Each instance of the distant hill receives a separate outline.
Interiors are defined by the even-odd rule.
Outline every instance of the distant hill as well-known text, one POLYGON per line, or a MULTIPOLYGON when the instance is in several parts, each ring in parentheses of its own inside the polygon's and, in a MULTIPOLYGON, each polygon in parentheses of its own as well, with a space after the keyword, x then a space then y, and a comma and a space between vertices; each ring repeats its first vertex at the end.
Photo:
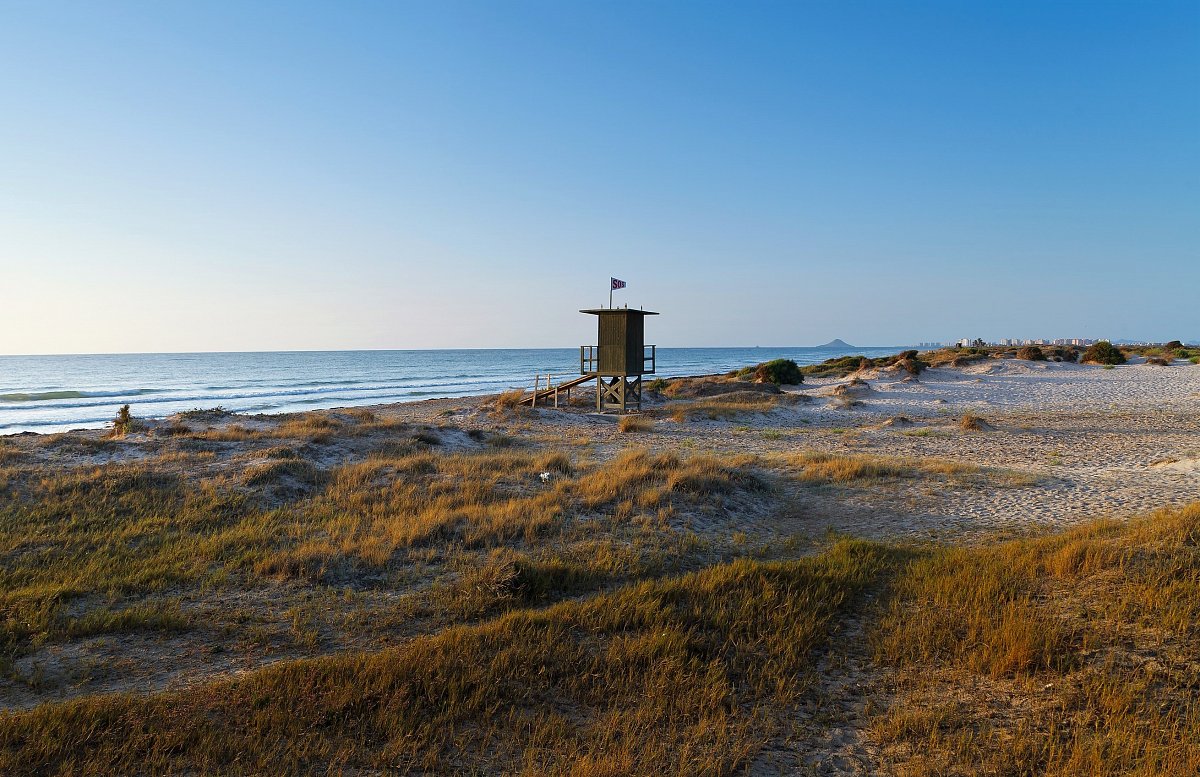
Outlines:
POLYGON ((857 347, 849 344, 840 339, 835 339, 827 343, 814 347, 818 348, 839 349, 848 349, 857 347))

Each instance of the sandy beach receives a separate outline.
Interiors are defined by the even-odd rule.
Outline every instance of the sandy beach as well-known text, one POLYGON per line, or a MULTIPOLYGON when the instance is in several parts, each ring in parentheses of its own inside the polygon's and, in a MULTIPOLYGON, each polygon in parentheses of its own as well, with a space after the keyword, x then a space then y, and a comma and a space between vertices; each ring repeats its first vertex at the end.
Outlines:
MULTIPOLYGON (((613 568, 613 582, 700 568, 742 557, 805 558, 842 536, 904 544, 985 545, 1200 501, 1200 367, 1180 361, 1167 368, 1135 362, 1118 368, 994 358, 956 368, 928 368, 917 376, 885 367, 778 388, 728 376, 704 376, 654 385, 636 422, 594 413, 586 390, 559 408, 506 406, 495 397, 438 400, 274 416, 199 411, 142 423, 117 439, 100 430, 8 437, 0 441, 0 481, 13 499, 73 499, 72 494, 120 494, 120 482, 140 483, 139 494, 159 488, 187 514, 192 488, 248 513, 270 531, 245 529, 250 555, 205 549, 206 571, 145 586, 134 571, 125 583, 56 582, 77 591, 50 607, 45 636, 27 637, 0 683, 0 709, 17 710, 113 691, 152 693, 193 688, 308 657, 387 649, 496 612, 494 602, 462 610, 463 582, 507 552, 538 559, 633 554, 613 568), (638 467, 675 496, 666 502, 644 490, 566 508, 566 517, 520 517, 521 530, 485 529, 469 508, 429 530, 404 529, 406 516, 369 518, 371 500, 349 486, 396 494, 416 469, 431 472, 421 494, 458 493, 476 476, 517 510, 541 510, 549 493, 586 493, 585 480, 638 467), (154 602, 144 624, 128 628, 79 624, 154 602), (861 468, 869 474, 822 474, 830 463, 861 468), (325 502, 347 516, 322 518, 325 502)), ((879 700, 884 676, 859 652, 816 672, 834 724, 795 721, 804 747, 773 745, 755 760, 753 774, 809 766, 824 774, 857 774, 889 753, 866 733, 867 698, 879 700)), ((65 530, 51 541, 10 528, 7 555, 17 585, 9 610, 39 602, 39 554, 52 558, 82 539, 65 530)), ((172 543, 175 530, 152 504, 139 522, 68 552, 77 563, 89 565, 97 543, 172 543)))
MULTIPOLYGON (((942 459, 971 463, 1012 475, 988 488, 929 489, 921 484, 899 483, 829 498, 810 489, 794 495, 806 508, 767 515, 728 514, 715 524, 694 526, 700 532, 742 531, 778 535, 834 530, 859 536, 957 539, 982 533, 1065 526, 1099 516, 1120 517, 1200 499, 1200 368, 1181 360, 1168 369, 1135 360, 1115 370, 1094 365, 997 359, 960 368, 931 368, 915 379, 902 372, 873 369, 842 378, 810 378, 801 386, 784 387, 779 403, 713 420, 700 415, 678 422, 670 412, 690 401, 648 391, 643 415, 654 422, 650 432, 630 435, 617 430, 617 416, 594 414, 587 391, 569 408, 538 407, 499 417, 490 410, 491 397, 431 400, 356 409, 388 420, 441 431, 443 450, 479 447, 464 431, 474 429, 510 434, 543 447, 565 443, 603 460, 631 447, 686 452, 768 455, 804 450, 942 459), (963 414, 975 414, 985 422, 983 431, 965 431, 958 427, 963 414)), ((173 422, 163 420, 113 446, 89 454, 62 443, 72 438, 103 438, 102 431, 79 431, 69 435, 9 437, 9 443, 48 465, 69 467, 136 461, 156 454, 164 445, 158 431, 173 422)), ((312 453, 320 467, 338 466, 363 457, 370 447, 340 438, 312 453)), ((269 429, 292 416, 217 416, 205 422, 205 429, 269 429)), ((761 387, 711 375, 698 381, 723 380, 709 391, 718 397, 761 387)), ((318 412, 336 418, 349 411, 318 412)), ((220 451, 211 467, 222 466, 220 451)))

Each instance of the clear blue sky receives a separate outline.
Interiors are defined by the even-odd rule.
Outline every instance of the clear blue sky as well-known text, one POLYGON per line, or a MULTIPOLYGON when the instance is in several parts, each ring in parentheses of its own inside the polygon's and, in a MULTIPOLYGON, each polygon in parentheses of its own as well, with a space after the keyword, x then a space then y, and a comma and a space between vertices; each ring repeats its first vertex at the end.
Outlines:
POLYGON ((803 345, 840 337, 857 344, 897 344, 929 339, 1068 336, 1200 339, 1200 3, 762 2, 60 2, 7 0, 0 16, 0 353, 366 348, 573 346, 591 339, 594 322, 575 310, 606 302, 609 274, 630 282, 617 300, 661 311, 648 337, 662 345, 803 345))

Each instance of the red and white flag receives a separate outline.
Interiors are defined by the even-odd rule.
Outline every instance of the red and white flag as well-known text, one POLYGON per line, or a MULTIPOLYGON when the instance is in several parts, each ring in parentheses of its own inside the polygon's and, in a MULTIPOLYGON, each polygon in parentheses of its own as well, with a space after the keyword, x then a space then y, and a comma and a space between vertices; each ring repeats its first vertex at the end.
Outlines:
POLYGON ((611 282, 611 290, 621 289, 626 287, 626 282, 615 278, 610 278, 611 282))

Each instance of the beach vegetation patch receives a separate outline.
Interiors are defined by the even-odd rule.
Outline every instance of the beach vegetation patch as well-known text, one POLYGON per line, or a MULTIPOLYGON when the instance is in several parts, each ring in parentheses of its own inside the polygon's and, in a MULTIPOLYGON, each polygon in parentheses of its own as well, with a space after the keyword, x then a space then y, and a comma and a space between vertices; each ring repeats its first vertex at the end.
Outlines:
POLYGON ((1200 647, 1200 558, 1196 540, 1200 533, 1200 503, 1185 508, 1164 510, 1130 522, 1100 520, 1072 530, 1036 538, 968 548, 941 548, 914 556, 891 582, 892 595, 869 634, 875 660, 896 672, 889 679, 899 691, 876 712, 869 728, 884 748, 884 757, 904 774, 1041 774, 1059 777, 1082 774, 1153 774, 1173 777, 1194 774, 1200 761, 1200 741, 1190 733, 1200 729, 1200 668, 1193 659, 1200 647), (968 698, 956 690, 974 688, 968 698))
POLYGON ((1036 538, 965 546, 889 545, 832 537, 812 555, 765 562, 750 520, 720 538, 670 528, 725 511, 734 514, 794 493, 780 481, 841 484, 872 493, 931 491, 941 483, 1008 485, 1007 474, 962 462, 822 453, 722 456, 619 450, 597 460, 556 448, 454 450, 419 446, 406 434, 399 446, 316 473, 317 490, 285 504, 263 505, 257 494, 305 477, 303 447, 259 438, 214 470, 159 466, 157 460, 62 470, 15 459, 0 499, 0 663, 33 694, 46 680, 26 670, 75 639, 147 663, 146 656, 256 644, 258 669, 199 677, 168 691, 84 695, 0 714, 0 773, 8 775, 145 773, 318 772, 744 774, 783 741, 808 748, 796 709, 822 720, 841 714, 825 686, 888 671, 886 694, 868 690, 867 723, 887 762, 906 774, 1108 774, 1192 774, 1200 761, 1199 706, 1200 505, 1036 538))
POLYGON ((939 368, 961 368, 990 358, 990 353, 987 349, 972 347, 952 348, 941 349, 924 354, 923 359, 928 366, 939 368))
POLYGON ((1125 364, 1127 360, 1124 354, 1117 348, 1107 341, 1099 341, 1085 349, 1081 361, 1085 363, 1105 365, 1120 365, 1125 364))
POLYGON ((250 487, 291 483, 307 487, 316 486, 324 480, 325 473, 311 462, 290 455, 265 463, 254 465, 246 469, 243 476, 243 482, 250 487))
MULTIPOLYGON (((212 772, 231 762, 248 771, 298 775, 319 768, 436 773, 520 772, 534 762, 540 774, 739 774, 785 722, 785 709, 809 686, 815 648, 825 643, 833 623, 876 581, 890 555, 877 545, 843 539, 821 555, 786 563, 739 561, 665 580, 652 581, 540 610, 520 610, 477 625, 457 627, 391 649, 288 662, 231 679, 149 696, 114 695, 40 707, 0 718, 0 768, 11 775, 212 772)), ((529 569, 500 556, 466 579, 486 606, 493 591, 513 601, 531 597, 545 578, 560 579, 555 570, 529 569)))
POLYGON ((846 483, 884 479, 911 478, 931 476, 956 477, 975 475, 981 472, 981 468, 975 465, 939 459, 878 456, 862 454, 841 454, 821 452, 805 452, 786 456, 782 459, 785 467, 803 481, 817 483, 846 483))
POLYGON ((776 359, 756 365, 753 373, 754 379, 758 382, 768 382, 777 385, 795 385, 802 384, 804 379, 801 370, 794 360, 788 359, 776 359))
POLYGON ((233 414, 232 412, 225 409, 221 406, 205 409, 198 408, 191 410, 181 412, 175 415, 180 419, 198 421, 212 421, 222 419, 233 414))
POLYGON ((624 415, 619 418, 617 426, 619 432, 626 434, 631 433, 638 433, 649 432, 653 430, 653 423, 652 419, 639 415, 624 415))
POLYGON ((929 364, 921 358, 916 350, 910 349, 889 356, 873 358, 858 355, 839 357, 814 365, 807 365, 801 368, 802 374, 817 378, 834 377, 843 377, 862 370, 889 368, 895 370, 903 370, 914 376, 919 375, 929 364))
POLYGON ((968 431, 973 432, 989 430, 991 427, 984 419, 973 413, 968 411, 960 418, 959 427, 962 431, 968 431))
POLYGON ((695 420, 729 421, 739 419, 751 414, 767 413, 785 404, 792 404, 799 401, 790 395, 782 394, 771 394, 752 391, 737 391, 724 394, 713 395, 703 399, 678 401, 668 404, 664 409, 674 420, 680 423, 695 420))
POLYGON ((143 430, 145 426, 144 422, 136 418, 132 414, 130 404, 125 404, 119 408, 113 420, 110 435, 114 437, 122 437, 128 434, 143 430))
POLYGON ((532 415, 532 409, 525 403, 526 393, 524 389, 514 389, 497 394, 488 406, 491 416, 498 418, 512 418, 527 417, 532 415))
POLYGON ((868 368, 872 365, 872 360, 860 355, 833 358, 815 365, 806 365, 801 368, 802 373, 809 376, 818 378, 831 377, 843 377, 857 371, 868 368))
POLYGON ((1047 361, 1047 356, 1039 346, 1025 346, 1017 350, 1016 355, 1017 359, 1032 361, 1047 361))

